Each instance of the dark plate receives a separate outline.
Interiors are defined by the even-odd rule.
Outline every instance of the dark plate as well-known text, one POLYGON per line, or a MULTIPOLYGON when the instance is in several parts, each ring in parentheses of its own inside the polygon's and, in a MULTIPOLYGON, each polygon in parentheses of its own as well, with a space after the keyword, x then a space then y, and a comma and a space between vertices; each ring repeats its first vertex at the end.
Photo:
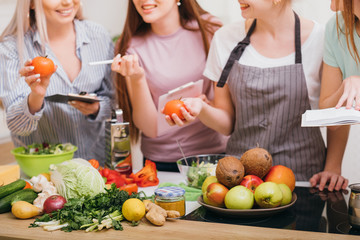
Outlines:
POLYGON ((212 206, 205 203, 204 202, 202 197, 201 195, 198 199, 198 203, 203 206, 208 210, 216 213, 217 214, 224 216, 235 217, 264 217, 271 216, 275 214, 286 210, 294 205, 297 199, 297 195, 293 191, 292 199, 291 203, 287 205, 274 208, 264 208, 242 209, 230 209, 212 206))

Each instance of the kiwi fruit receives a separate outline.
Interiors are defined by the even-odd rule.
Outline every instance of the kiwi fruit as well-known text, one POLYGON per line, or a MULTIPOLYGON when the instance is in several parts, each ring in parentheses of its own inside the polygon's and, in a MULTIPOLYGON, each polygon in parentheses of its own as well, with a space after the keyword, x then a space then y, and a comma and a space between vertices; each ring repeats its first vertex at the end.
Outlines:
POLYGON ((226 156, 218 161, 216 169, 216 177, 220 183, 224 185, 229 188, 231 188, 237 185, 239 185, 244 176, 245 172, 244 166, 238 158, 231 156, 226 156))
POLYGON ((268 172, 272 166, 273 162, 271 154, 265 149, 263 148, 258 147, 247 150, 241 157, 240 160, 243 165, 245 169, 245 175, 255 175, 259 177, 259 178, 263 178, 268 172))

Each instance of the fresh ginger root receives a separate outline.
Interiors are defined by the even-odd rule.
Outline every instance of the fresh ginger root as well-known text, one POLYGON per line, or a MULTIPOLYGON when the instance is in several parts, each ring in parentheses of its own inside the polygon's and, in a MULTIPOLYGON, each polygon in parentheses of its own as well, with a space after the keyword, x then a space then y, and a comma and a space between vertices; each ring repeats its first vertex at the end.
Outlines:
POLYGON ((175 218, 180 217, 180 213, 178 211, 170 210, 166 210, 159 206, 149 200, 144 200, 143 203, 144 201, 146 212, 147 212, 145 216, 151 223, 155 225, 160 226, 164 225, 166 218, 175 218))

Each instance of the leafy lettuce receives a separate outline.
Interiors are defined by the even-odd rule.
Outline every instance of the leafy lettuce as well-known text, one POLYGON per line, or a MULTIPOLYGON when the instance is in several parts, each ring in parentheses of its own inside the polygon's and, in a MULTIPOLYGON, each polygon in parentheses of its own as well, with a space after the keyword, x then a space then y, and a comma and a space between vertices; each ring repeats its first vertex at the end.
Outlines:
POLYGON ((105 184, 98 170, 91 166, 89 162, 85 160, 80 158, 76 158, 62 163, 50 166, 51 176, 51 180, 54 184, 59 194, 67 199, 74 198, 80 198, 86 196, 91 196, 91 197, 104 192, 105 184))

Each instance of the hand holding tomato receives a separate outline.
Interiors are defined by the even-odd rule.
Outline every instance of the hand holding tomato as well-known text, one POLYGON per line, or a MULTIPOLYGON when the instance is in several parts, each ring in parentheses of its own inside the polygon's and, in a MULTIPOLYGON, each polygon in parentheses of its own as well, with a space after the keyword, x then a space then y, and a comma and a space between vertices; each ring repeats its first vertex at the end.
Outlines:
POLYGON ((167 122, 170 126, 176 125, 181 126, 185 125, 185 124, 193 122, 198 116, 202 108, 202 104, 205 103, 203 99, 199 97, 200 98, 187 98, 182 100, 184 101, 178 100, 174 100, 170 101, 167 103, 162 111, 162 113, 166 115, 165 118, 167 122))
POLYGON ((163 114, 168 115, 172 118, 174 113, 176 115, 182 120, 186 120, 185 119, 182 113, 181 108, 185 108, 186 110, 186 107, 183 101, 179 100, 172 100, 168 102, 164 105, 163 114))
POLYGON ((32 60, 27 60, 25 63, 23 68, 21 68, 19 72, 21 76, 25 77, 25 80, 31 89, 33 93, 39 96, 45 96, 47 87, 48 87, 50 79, 51 74, 55 72, 58 66, 54 66, 53 62, 49 59, 45 61, 41 61, 43 57, 37 57, 32 60), (53 65, 47 65, 46 63, 44 68, 41 68, 42 62, 50 63, 49 62, 51 61, 53 65), (49 75, 49 73, 51 69, 51 73, 49 75))

